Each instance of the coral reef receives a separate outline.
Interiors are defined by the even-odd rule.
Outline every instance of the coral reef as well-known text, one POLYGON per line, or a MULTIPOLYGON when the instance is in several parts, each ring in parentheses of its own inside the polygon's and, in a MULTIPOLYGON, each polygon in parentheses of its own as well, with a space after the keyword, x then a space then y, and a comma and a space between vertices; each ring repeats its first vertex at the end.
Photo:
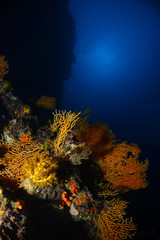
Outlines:
MULTIPOLYGON (((149 165, 148 160, 140 161, 140 148, 135 144, 130 144, 117 140, 107 125, 98 123, 90 125, 88 121, 88 109, 83 113, 70 112, 54 110, 52 119, 44 124, 39 124, 39 118, 34 116, 32 107, 23 103, 18 97, 14 96, 13 91, 8 84, 6 85, 4 77, 8 71, 8 64, 4 56, 0 56, 0 101, 5 111, 0 113, 3 115, 3 123, 1 127, 0 154, 0 230, 2 239, 40 239, 40 237, 31 237, 31 233, 36 231, 36 224, 31 212, 36 210, 36 216, 40 209, 43 211, 43 218, 50 218, 45 212, 53 210, 56 217, 61 215, 66 219, 70 219, 71 224, 75 227, 74 223, 80 224, 88 231, 87 239, 108 240, 120 240, 131 238, 135 235, 137 227, 133 222, 131 218, 125 217, 128 202, 121 200, 121 196, 130 190, 135 190, 147 187, 146 173, 149 165)), ((42 96, 37 102, 38 106, 45 107, 49 111, 55 107, 55 99, 42 96)), ((51 228, 53 234, 57 230, 51 228)))

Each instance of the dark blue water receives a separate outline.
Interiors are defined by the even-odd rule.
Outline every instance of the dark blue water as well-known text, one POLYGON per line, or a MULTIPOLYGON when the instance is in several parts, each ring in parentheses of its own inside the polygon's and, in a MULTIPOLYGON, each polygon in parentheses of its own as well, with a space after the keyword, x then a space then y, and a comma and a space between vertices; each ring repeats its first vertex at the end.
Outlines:
POLYGON ((106 1, 102 0, 98 1, 89 0, 83 1, 70 1, 70 9, 75 21, 77 33, 77 41, 74 49, 74 53, 76 57, 76 62, 72 67, 72 75, 70 79, 65 82, 64 89, 63 108, 79 109, 82 110, 89 106, 92 121, 100 121, 107 122, 110 128, 120 135, 125 138, 129 135, 131 139, 153 144, 153 140, 158 143, 160 132, 159 124, 160 118, 160 99, 159 95, 160 85, 160 34, 159 30, 160 22, 159 12, 160 14, 159 4, 152 1, 106 1))

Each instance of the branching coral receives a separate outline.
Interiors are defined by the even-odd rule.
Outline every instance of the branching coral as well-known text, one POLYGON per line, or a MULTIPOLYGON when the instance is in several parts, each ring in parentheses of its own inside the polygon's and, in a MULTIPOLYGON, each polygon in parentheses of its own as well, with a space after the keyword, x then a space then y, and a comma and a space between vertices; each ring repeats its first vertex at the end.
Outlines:
POLYGON ((4 168, 0 173, 1 178, 6 179, 6 183, 10 181, 15 183, 20 187, 23 181, 26 177, 29 177, 31 181, 37 185, 42 186, 46 185, 50 183, 55 180, 55 170, 57 166, 55 162, 47 156, 45 152, 41 149, 41 145, 35 141, 34 142, 30 136, 25 136, 25 141, 23 135, 23 139, 21 136, 20 141, 13 140, 13 141, 8 143, 6 145, 2 139, 0 148, 2 149, 6 149, 4 154, 2 158, 0 158, 0 164, 4 166, 4 168))
POLYGON ((95 123, 97 124, 93 124, 91 127, 87 127, 89 128, 84 130, 86 131, 79 132, 78 137, 79 141, 84 141, 89 149, 94 152, 97 153, 98 156, 102 156, 103 155, 112 147, 114 140, 114 136, 110 130, 109 130, 107 125, 103 124, 101 124, 95 123))
POLYGON ((8 63, 5 59, 5 56, 0 56, 0 82, 2 80, 4 76, 8 73, 9 64, 8 63))
POLYGON ((120 194, 127 192, 130 189, 123 188, 125 187, 118 186, 108 182, 109 183, 100 183, 99 186, 100 190, 99 191, 98 196, 103 198, 104 200, 111 197, 114 197, 120 194))
POLYGON ((4 167, 0 172, 0 176, 2 180, 3 178, 3 183, 8 184, 10 181, 10 183, 14 183, 15 185, 20 186, 21 182, 25 179, 25 174, 22 170, 24 162, 24 159, 30 157, 30 154, 34 154, 34 148, 32 149, 30 149, 26 155, 26 147, 28 147, 28 144, 27 146, 21 143, 14 140, 11 141, 6 144, 2 139, 0 143, 0 149, 2 152, 4 148, 5 150, 5 151, 4 155, 0 159, 0 164, 4 167))
POLYGON ((127 207, 127 202, 117 199, 115 200, 110 201, 109 206, 107 210, 103 210, 96 216, 95 221, 98 227, 98 233, 102 240, 120 240, 124 239, 131 238, 135 235, 136 227, 136 225, 132 222, 132 218, 128 219, 124 219, 124 215, 126 214, 124 209, 127 207))
POLYGON ((50 110, 48 109, 52 109, 53 110, 56 106, 56 102, 55 98, 52 97, 42 96, 41 95, 40 99, 37 100, 36 104, 41 107, 50 110))
POLYGON ((9 89, 11 84, 10 83, 9 81, 5 80, 4 81, 4 76, 8 73, 9 65, 7 61, 5 60, 5 56, 0 56, 0 94, 3 93, 7 92, 5 91, 9 89))
POLYGON ((62 154, 62 149, 66 138, 67 136, 72 130, 79 118, 80 112, 78 113, 72 113, 71 111, 67 112, 66 111, 58 112, 56 110, 54 114, 53 112, 54 117, 54 121, 52 125, 51 123, 51 131, 56 132, 57 132, 57 136, 55 140, 54 139, 54 144, 55 154, 56 156, 60 156, 64 154, 62 154))
POLYGON ((108 181, 116 185, 122 186, 134 190, 147 187, 146 174, 146 172, 148 168, 148 160, 145 160, 145 162, 139 162, 138 158, 141 151, 137 145, 133 144, 128 144, 124 142, 123 142, 116 145, 106 154, 104 158, 100 158, 98 162, 104 174, 104 178, 108 181))
MULTIPOLYGON (((31 138, 30 142, 31 146, 30 146, 33 151, 34 149, 34 153, 29 153, 29 158, 24 157, 24 161, 22 171, 25 172, 25 176, 29 178, 33 184, 34 184, 37 186, 42 187, 50 184, 56 181, 56 174, 57 164, 55 160, 51 157, 49 157, 43 149, 42 149, 40 144, 35 141, 34 142, 31 138)), ((26 150, 26 157, 28 153, 26 150)))
POLYGON ((43 187, 53 183, 53 182, 57 180, 56 175, 57 164, 54 160, 47 156, 46 155, 45 153, 41 151, 37 151, 37 153, 32 156, 31 157, 31 161, 26 161, 24 164, 23 169, 25 170, 26 174, 26 176, 28 176, 32 183, 39 187, 43 187))

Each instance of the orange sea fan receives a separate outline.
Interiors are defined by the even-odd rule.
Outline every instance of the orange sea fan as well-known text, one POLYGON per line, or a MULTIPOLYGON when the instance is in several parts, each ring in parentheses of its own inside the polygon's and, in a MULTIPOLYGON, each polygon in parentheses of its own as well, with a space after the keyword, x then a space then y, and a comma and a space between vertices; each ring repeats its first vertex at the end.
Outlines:
POLYGON ((116 145, 106 154, 104 158, 100 158, 98 161, 99 164, 101 169, 104 174, 104 179, 116 185, 135 190, 147 187, 146 174, 147 169, 149 164, 148 160, 145 160, 145 162, 139 162, 138 158, 141 151, 137 145, 133 144, 128 144, 124 142, 123 142, 116 145))
POLYGON ((114 136, 109 129, 107 125, 103 124, 95 123, 84 132, 80 133, 78 137, 80 141, 81 141, 85 142, 87 146, 92 152, 96 152, 98 155, 99 156, 104 155, 111 147, 114 141, 114 136))
POLYGON ((8 72, 9 65, 7 61, 5 61, 5 56, 0 56, 0 80, 2 80, 5 74, 6 75, 8 72))

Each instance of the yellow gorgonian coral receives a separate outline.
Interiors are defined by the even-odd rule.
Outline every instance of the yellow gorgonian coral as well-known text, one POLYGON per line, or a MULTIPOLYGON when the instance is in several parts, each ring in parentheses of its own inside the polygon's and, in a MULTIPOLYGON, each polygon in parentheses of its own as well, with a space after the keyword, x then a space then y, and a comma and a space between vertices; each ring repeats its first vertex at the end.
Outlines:
POLYGON ((36 104, 41 107, 49 110, 50 109, 54 109, 56 106, 56 99, 52 97, 42 96, 41 96, 39 100, 37 100, 36 104))
POLYGON ((17 141, 14 139, 6 144, 3 140, 3 138, 0 142, 0 151, 2 155, 0 158, 0 165, 3 165, 4 167, 0 172, 0 177, 3 181, 6 184, 13 183, 18 187, 20 187, 21 183, 26 177, 26 173, 27 172, 23 171, 23 166, 24 162, 30 161, 35 155, 36 153, 39 149, 40 148, 36 142, 35 142, 30 138, 28 138, 28 142, 22 143, 21 141, 17 141))
POLYGON ((23 113, 27 115, 31 113, 31 108, 27 105, 25 105, 22 109, 23 113))
POLYGON ((3 89, 6 90, 9 88, 10 88, 11 84, 9 81, 5 80, 4 82, 3 80, 3 89))
POLYGON ((119 200, 120 199, 115 199, 111 201, 110 200, 107 210, 102 210, 99 215, 98 213, 95 218, 95 222, 98 228, 98 233, 101 239, 104 240, 122 240, 126 239, 131 238, 135 235, 136 227, 137 226, 133 223, 132 218, 128 219, 124 219, 124 215, 126 215, 125 209, 127 206, 127 202, 119 200))
POLYGON ((43 187, 53 183, 53 182, 57 180, 56 175, 57 164, 54 160, 49 158, 45 153, 40 151, 36 157, 34 157, 34 162, 32 159, 32 164, 28 161, 25 162, 23 168, 23 169, 26 173, 27 177, 28 176, 32 183, 39 187, 43 187))
POLYGON ((36 186, 44 186, 49 184, 56 180, 56 176, 55 172, 57 167, 57 165, 54 160, 49 158, 41 147, 41 145, 35 141, 33 141, 30 135, 21 137, 19 141, 14 140, 6 145, 3 140, 0 143, 0 164, 4 166, 4 169, 0 171, 0 179, 8 183, 14 183, 15 186, 20 187, 22 186, 22 182, 28 177, 36 186))
POLYGON ((54 118, 54 122, 50 125, 51 129, 51 131, 56 132, 57 130, 57 136, 55 140, 54 141, 54 145, 55 155, 57 156, 61 156, 62 150, 64 143, 65 140, 67 136, 72 130, 79 118, 80 112, 78 113, 72 113, 71 111, 67 112, 66 111, 58 112, 56 110, 54 114, 53 112, 54 118))

